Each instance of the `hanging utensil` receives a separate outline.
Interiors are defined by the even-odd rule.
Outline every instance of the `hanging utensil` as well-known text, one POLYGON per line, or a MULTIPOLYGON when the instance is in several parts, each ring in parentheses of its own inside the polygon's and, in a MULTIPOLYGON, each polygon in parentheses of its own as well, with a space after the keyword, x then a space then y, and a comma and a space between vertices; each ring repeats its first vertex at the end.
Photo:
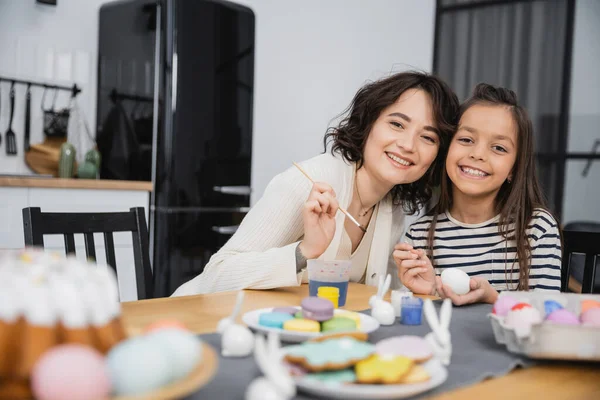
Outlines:
POLYGON ((6 139, 6 155, 16 155, 17 151, 16 136, 12 129, 12 125, 14 113, 15 101, 15 90, 14 88, 15 82, 12 82, 10 92, 10 111, 9 126, 8 130, 5 135, 6 139))
POLYGON ((26 97, 25 119, 24 134, 24 150, 25 152, 29 151, 30 147, 30 134, 31 112, 31 93, 30 89, 32 84, 28 84, 27 88, 26 97))

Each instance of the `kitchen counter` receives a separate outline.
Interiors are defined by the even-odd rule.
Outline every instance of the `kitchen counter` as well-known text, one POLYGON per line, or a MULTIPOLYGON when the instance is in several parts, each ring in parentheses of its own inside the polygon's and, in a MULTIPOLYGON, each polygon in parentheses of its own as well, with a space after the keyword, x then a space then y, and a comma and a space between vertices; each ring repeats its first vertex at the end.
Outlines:
POLYGON ((83 189, 114 190, 146 191, 150 193, 153 189, 152 182, 144 181, 105 180, 81 179, 68 179, 30 176, 0 176, 0 187, 44 188, 83 189))

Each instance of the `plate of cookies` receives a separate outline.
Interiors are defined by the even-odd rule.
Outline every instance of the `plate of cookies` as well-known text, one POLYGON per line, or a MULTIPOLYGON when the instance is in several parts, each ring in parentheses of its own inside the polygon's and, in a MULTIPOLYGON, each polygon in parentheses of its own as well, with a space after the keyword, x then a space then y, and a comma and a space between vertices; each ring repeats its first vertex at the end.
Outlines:
POLYGON ((375 344, 366 341, 366 335, 341 333, 325 336, 296 345, 289 346, 282 349, 281 356, 299 390, 316 396, 339 399, 392 399, 405 398, 426 392, 442 384, 447 378, 448 374, 446 369, 438 359, 433 357, 433 352, 426 339, 416 336, 399 336, 385 339, 375 344))
POLYGON ((316 297, 307 297, 302 300, 300 307, 279 307, 259 309, 245 313, 242 318, 243 322, 253 330, 265 333, 277 332, 281 340, 285 342, 297 343, 325 335, 341 332, 356 332, 368 334, 378 329, 380 325, 376 319, 368 315, 345 310, 334 309, 333 304, 328 300, 316 297))

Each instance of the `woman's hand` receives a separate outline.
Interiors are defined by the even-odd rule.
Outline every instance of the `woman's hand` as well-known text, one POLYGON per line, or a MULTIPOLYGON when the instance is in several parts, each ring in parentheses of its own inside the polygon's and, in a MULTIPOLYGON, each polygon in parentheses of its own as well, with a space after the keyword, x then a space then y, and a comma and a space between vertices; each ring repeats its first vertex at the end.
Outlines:
POLYGON ((431 262, 423 250, 416 250, 410 245, 406 243, 399 243, 394 248, 393 257, 396 263, 398 270, 398 276, 404 286, 411 290, 413 293, 420 294, 434 295, 436 287, 436 274, 431 262))
POLYGON ((478 277, 470 278, 470 292, 463 295, 458 295, 452 291, 452 289, 447 285, 443 285, 440 277, 436 277, 436 284, 438 295, 442 298, 449 298, 452 300, 453 304, 457 306, 474 303, 487 303, 494 304, 498 296, 498 293, 485 278, 478 277))
POLYGON ((324 183, 314 182, 310 195, 305 203, 303 211, 304 237, 302 241, 299 245, 300 250, 306 259, 312 259, 317 258, 323 254, 330 244, 333 238, 336 227, 335 217, 339 206, 335 193, 331 186, 324 183))

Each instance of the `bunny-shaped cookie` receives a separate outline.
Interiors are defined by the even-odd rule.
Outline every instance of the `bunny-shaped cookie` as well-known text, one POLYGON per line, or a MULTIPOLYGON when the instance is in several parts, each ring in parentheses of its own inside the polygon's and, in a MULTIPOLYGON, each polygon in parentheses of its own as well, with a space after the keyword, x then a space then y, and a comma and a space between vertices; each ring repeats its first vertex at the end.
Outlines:
POLYGON ((251 331, 243 325, 235 324, 235 320, 241 308, 244 297, 244 292, 240 291, 237 296, 237 300, 232 313, 232 315, 219 321, 217 328, 217 332, 221 333, 221 354, 225 357, 246 357, 252 352, 254 345, 254 337, 251 331))
POLYGON ((395 321, 395 312, 393 307, 390 303, 383 300, 384 295, 389 289, 391 282, 391 276, 389 273, 386 277, 385 282, 380 276, 377 294, 370 297, 369 304, 371 307, 371 316, 377 320, 382 325, 392 325, 395 321))
POLYGON ((435 357, 445 366, 449 365, 452 352, 451 337, 449 328, 452 310, 452 303, 450 299, 445 299, 442 304, 440 312, 440 316, 439 320, 432 301, 428 299, 424 301, 424 314, 432 331, 424 337, 432 347, 435 357))
POLYGON ((296 393, 296 388, 294 382, 281 362, 279 337, 276 332, 270 332, 268 336, 268 346, 263 336, 259 334, 256 336, 254 352, 256 361, 261 371, 264 375, 253 380, 247 388, 245 394, 245 400, 288 400, 294 397, 296 393))

